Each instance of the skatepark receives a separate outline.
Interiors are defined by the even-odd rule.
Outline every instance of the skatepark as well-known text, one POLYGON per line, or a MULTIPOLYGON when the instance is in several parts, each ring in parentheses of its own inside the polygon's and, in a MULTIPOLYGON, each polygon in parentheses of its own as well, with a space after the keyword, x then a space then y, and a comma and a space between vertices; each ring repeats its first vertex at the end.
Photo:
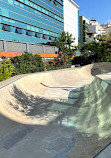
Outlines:
POLYGON ((72 68, 52 71, 30 74, 21 75, 15 76, 7 80, 0 82, 0 158, 69 158, 103 158, 101 157, 111 158, 110 144, 111 140, 111 70, 111 63, 97 63, 78 68, 72 68))

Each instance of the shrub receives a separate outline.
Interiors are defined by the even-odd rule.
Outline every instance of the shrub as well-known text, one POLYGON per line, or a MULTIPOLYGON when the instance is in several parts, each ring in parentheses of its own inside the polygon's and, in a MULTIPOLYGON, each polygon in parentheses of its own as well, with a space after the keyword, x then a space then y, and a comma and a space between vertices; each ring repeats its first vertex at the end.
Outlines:
POLYGON ((48 71, 52 70, 56 70, 57 68, 54 62, 52 61, 48 61, 45 65, 45 70, 48 71))
POLYGON ((69 68, 71 67, 71 63, 72 65, 70 58, 69 60, 67 59, 64 63, 64 59, 59 57, 55 58, 54 61, 55 65, 54 65, 56 69, 60 69, 69 68))
POLYGON ((72 65, 78 65, 82 66, 92 63, 92 58, 91 57, 87 57, 80 55, 82 56, 75 56, 72 60, 72 65))
POLYGON ((0 81, 2 81, 6 79, 7 79, 12 76, 12 75, 15 71, 15 67, 14 67, 9 59, 3 59, 0 63, 0 81))
POLYGON ((42 59, 42 57, 41 56, 36 54, 37 55, 33 55, 30 53, 25 52, 20 56, 18 56, 11 58, 11 60, 14 65, 16 69, 16 74, 23 74, 37 72, 44 71, 44 65, 42 59))

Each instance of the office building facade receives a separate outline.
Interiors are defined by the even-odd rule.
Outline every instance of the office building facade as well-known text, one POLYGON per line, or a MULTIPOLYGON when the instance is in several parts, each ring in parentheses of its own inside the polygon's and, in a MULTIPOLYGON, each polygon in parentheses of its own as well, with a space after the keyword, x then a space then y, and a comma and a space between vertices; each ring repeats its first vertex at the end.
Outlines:
POLYGON ((46 42, 53 40, 56 36, 57 38, 64 29, 63 10, 63 2, 60 0, 56 0, 51 1, 47 0, 1 0, 0 3, 0 39, 7 40, 22 42, 31 43, 48 43, 46 42))
POLYGON ((0 0, 0 56, 7 56, 11 57, 12 56, 17 55, 17 53, 22 53, 26 51, 33 53, 38 53, 45 57, 56 57, 57 48, 56 47, 52 47, 45 45, 45 46, 42 44, 46 44, 54 40, 55 38, 60 36, 60 34, 64 31, 68 32, 67 31, 71 34, 72 33, 76 40, 76 44, 77 46, 78 36, 78 6, 71 0, 18 0, 0 0), (69 18, 68 16, 70 16, 70 20, 69 18))

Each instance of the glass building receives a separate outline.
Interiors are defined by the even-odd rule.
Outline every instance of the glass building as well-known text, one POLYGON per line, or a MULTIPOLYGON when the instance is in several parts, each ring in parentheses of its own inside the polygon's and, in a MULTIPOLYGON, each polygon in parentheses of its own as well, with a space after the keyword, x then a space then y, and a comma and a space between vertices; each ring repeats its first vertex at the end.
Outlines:
POLYGON ((0 39, 5 40, 21 42, 26 43, 35 43, 33 44, 42 43, 46 43, 52 41, 54 38, 59 36, 60 34, 64 29, 63 9, 63 0, 0 0, 0 39))

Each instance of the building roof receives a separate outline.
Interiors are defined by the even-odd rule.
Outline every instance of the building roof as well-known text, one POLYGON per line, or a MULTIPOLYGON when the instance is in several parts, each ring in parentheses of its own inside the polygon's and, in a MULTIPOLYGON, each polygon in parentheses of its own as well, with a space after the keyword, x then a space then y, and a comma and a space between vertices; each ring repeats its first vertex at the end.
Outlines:
MULTIPOLYGON (((71 2, 78 8, 80 7, 72 0, 68 0, 71 2)), ((65 1, 66 0, 64 0, 64 1, 65 1)))
POLYGON ((78 9, 79 7, 73 0, 70 0, 78 9))

